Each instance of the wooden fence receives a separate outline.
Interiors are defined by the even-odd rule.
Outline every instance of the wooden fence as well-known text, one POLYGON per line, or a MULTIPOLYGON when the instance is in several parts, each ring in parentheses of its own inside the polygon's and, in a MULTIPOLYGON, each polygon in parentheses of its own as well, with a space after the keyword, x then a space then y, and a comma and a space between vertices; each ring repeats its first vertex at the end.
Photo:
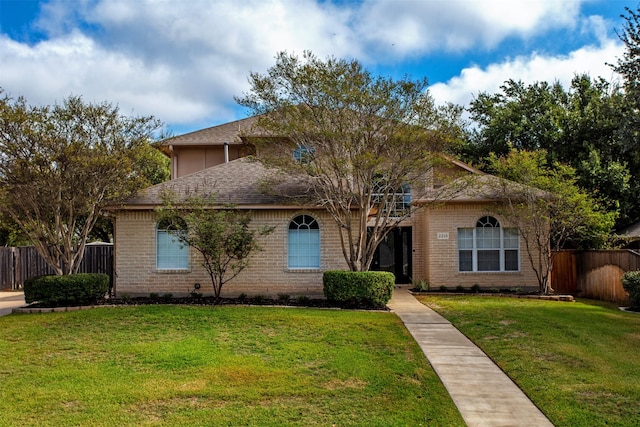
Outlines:
POLYGON ((556 253, 551 279, 552 286, 557 293, 564 293, 576 295, 582 297, 614 302, 622 304, 628 303, 628 295, 621 283, 622 276, 628 271, 640 270, 640 253, 632 250, 607 250, 599 251, 591 250, 589 251, 561 251, 556 253))
MULTIPOLYGON (((37 252, 34 247, 0 247, 0 289, 7 289, 5 288, 18 289, 23 285, 24 281, 32 277, 49 274, 54 274, 54 272, 37 252)), ((98 244, 85 246, 84 256, 79 269, 80 273, 104 273, 109 275, 110 279, 110 287, 112 287, 113 281, 113 245, 107 244, 98 244)))

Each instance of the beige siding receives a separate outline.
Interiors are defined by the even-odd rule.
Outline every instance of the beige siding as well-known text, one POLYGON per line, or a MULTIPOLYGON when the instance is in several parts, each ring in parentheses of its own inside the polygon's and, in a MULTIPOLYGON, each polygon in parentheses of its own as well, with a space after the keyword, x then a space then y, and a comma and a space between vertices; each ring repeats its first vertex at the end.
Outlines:
MULTIPOLYGON (((214 166, 224 163, 224 146, 220 146, 204 147, 175 147, 172 158, 174 175, 171 179, 174 179, 214 166)), ((229 161, 234 160, 244 155, 242 146, 238 145, 228 145, 229 161)))
MULTIPOLYGON (((322 297, 322 271, 330 269, 346 269, 336 228, 332 220, 324 211, 310 212, 284 211, 256 211, 253 215, 253 223, 275 226, 275 230, 271 235, 261 238, 262 251, 255 253, 252 257, 249 267, 238 276, 223 287, 223 295, 234 296, 239 294, 276 296, 279 292, 293 296, 304 295, 315 297, 322 297), (287 270, 287 233, 289 221, 300 213, 310 214, 319 222, 321 237, 321 270, 299 271, 287 270)), ((155 267, 155 221, 153 212, 138 212, 127 211, 118 213, 116 220, 116 242, 115 246, 116 266, 115 286, 117 295, 143 295, 151 293, 182 295, 193 291, 195 283, 201 283, 201 290, 209 294, 212 288, 210 280, 200 263, 198 254, 194 250, 190 250, 190 267, 188 271, 158 271, 155 267)))

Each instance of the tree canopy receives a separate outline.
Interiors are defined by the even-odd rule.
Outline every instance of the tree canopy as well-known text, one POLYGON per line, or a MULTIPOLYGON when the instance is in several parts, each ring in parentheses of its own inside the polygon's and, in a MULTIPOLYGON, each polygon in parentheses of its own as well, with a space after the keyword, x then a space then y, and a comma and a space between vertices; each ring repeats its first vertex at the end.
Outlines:
POLYGON ((494 205, 491 209, 504 217, 517 228, 527 250, 528 259, 537 276, 541 293, 549 293, 548 281, 553 264, 555 252, 569 244, 575 247, 598 245, 598 241, 605 241, 615 220, 615 212, 608 212, 586 192, 577 186, 575 172, 570 166, 548 163, 547 154, 544 150, 530 151, 512 149, 506 156, 489 155, 489 162, 495 173, 501 178, 494 189, 505 203, 494 205))
POLYGON ((13 99, 0 90, 0 205, 0 212, 11 219, 24 233, 57 274, 68 274, 76 272, 82 258, 87 237, 96 222, 103 207, 121 201, 148 183, 144 165, 140 160, 148 155, 148 147, 160 125, 153 117, 128 117, 120 114, 118 108, 108 103, 85 103, 81 97, 72 96, 53 106, 30 106, 24 98, 13 99))
POLYGON ((575 168, 577 185, 589 192, 601 204, 613 212, 620 212, 618 226, 623 226, 639 219, 637 190, 629 184, 633 178, 640 178, 638 158, 640 147, 630 143, 621 130, 624 117, 628 114, 625 93, 621 88, 602 79, 591 79, 587 74, 574 77, 570 88, 566 90, 558 83, 537 82, 529 85, 511 80, 504 83, 500 92, 494 94, 480 93, 471 104, 469 110, 478 126, 470 134, 468 143, 461 152, 466 159, 479 165, 489 172, 487 159, 491 153, 499 156, 508 155, 512 149, 531 151, 544 150, 549 165, 564 164, 575 168))
POLYGON ((343 253, 349 268, 355 271, 368 270, 377 246, 390 230, 411 214, 410 203, 430 192, 434 200, 433 184, 438 166, 444 164, 442 154, 457 142, 461 132, 458 121, 461 109, 450 105, 443 108, 437 108, 428 92, 426 78, 414 80, 407 77, 399 80, 374 76, 357 61, 332 58, 322 60, 306 51, 302 58, 282 52, 277 55, 275 65, 264 74, 250 73, 251 91, 236 100, 259 116, 257 127, 266 138, 251 139, 257 145, 257 157, 265 163, 309 182, 309 202, 324 206, 333 218, 340 231, 343 253))

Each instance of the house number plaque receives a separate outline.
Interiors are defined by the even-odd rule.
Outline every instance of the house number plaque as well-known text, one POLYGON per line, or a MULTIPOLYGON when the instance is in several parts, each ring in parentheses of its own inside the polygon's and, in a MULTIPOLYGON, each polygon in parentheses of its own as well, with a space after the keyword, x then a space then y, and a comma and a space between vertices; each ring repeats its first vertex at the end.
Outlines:
POLYGON ((448 240, 449 238, 449 233, 447 232, 438 232, 437 235, 437 239, 440 240, 448 240))

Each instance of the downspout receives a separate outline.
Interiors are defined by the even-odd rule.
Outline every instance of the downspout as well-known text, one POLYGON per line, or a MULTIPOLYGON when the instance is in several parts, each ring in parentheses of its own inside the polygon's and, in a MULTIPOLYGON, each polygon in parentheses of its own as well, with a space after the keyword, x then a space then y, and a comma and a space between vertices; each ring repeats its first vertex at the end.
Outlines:
POLYGON ((171 179, 176 179, 178 176, 177 171, 178 173, 178 169, 177 165, 178 161, 177 157, 174 152, 173 145, 169 145, 170 156, 171 162, 171 179))
POLYGON ((227 163, 229 162, 229 144, 228 142, 224 142, 224 162, 227 163))

